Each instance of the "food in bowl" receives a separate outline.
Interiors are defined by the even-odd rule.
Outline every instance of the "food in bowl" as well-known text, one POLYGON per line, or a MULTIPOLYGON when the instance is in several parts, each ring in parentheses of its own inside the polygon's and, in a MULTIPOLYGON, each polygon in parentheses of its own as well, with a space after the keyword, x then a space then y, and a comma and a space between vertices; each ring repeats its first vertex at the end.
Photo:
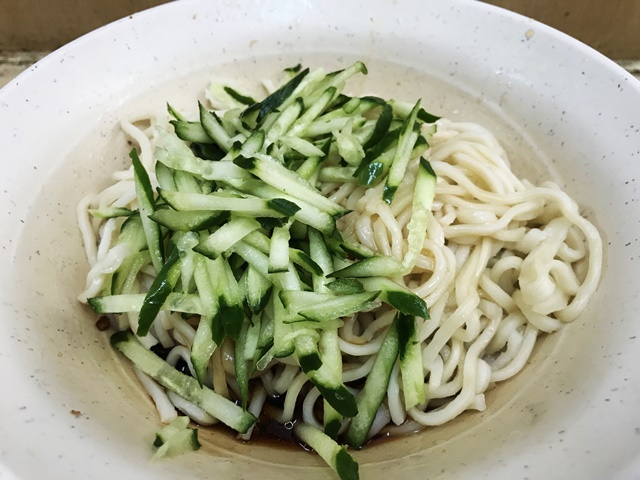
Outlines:
POLYGON ((536 185, 517 177, 497 140, 481 125, 454 122, 429 114, 420 103, 344 94, 348 79, 368 71, 360 61, 332 73, 295 67, 285 70, 283 84, 259 101, 226 85, 213 82, 207 93, 210 105, 199 104, 197 121, 168 106, 172 121, 158 124, 145 117, 121 125, 136 147, 131 151, 131 168, 114 174, 114 184, 98 194, 85 197, 78 207, 78 218, 91 268, 80 301, 88 302, 98 314, 108 316, 115 331, 111 343, 132 361, 138 379, 156 403, 162 422, 170 424, 157 439, 160 456, 198 448, 197 436, 183 420, 175 423, 179 411, 203 427, 222 422, 248 441, 260 417, 267 416, 292 429, 297 437, 316 451, 343 478, 357 478, 357 466, 345 446, 361 448, 375 435, 404 433, 446 423, 467 410, 485 410, 485 391, 522 370, 540 334, 556 331, 581 314, 598 284, 602 260, 602 243, 597 229, 580 214, 577 204, 553 182, 536 185), (266 401, 277 396, 285 398, 280 408, 266 401))

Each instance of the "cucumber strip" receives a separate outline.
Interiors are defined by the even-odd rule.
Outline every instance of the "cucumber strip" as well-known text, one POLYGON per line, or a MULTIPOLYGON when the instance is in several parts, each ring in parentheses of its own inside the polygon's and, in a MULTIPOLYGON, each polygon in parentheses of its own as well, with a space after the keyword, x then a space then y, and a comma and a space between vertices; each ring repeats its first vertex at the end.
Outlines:
MULTIPOLYGON (((354 278, 339 278, 327 283, 326 286, 329 290, 338 294, 348 295, 351 294, 361 293, 365 291, 364 287, 363 282, 354 278)), ((381 287, 379 290, 381 291, 380 299, 384 301, 384 291, 381 287)), ((375 290, 374 288, 368 291, 375 290)))
POLYGON ((223 159, 225 156, 225 152, 219 147, 213 143, 208 144, 202 143, 191 143, 191 149, 194 155, 200 159, 217 161, 223 159))
MULTIPOLYGON (((301 223, 311 226, 321 231, 327 235, 332 235, 335 230, 335 219, 330 214, 323 211, 316 206, 305 201, 286 194, 280 190, 257 179, 256 178, 238 180, 232 179, 226 179, 228 183, 238 190, 244 192, 269 200, 281 198, 295 204, 299 209, 293 214, 293 218, 301 223)), ((245 172, 234 164, 230 162, 223 162, 229 164, 245 172)))
POLYGON ((205 257, 204 262, 208 276, 208 284, 205 284, 205 290, 199 292, 203 303, 210 305, 210 312, 212 316, 211 327, 211 335, 213 342, 217 345, 221 345, 225 337, 224 327, 222 321, 222 310, 225 305, 223 288, 224 289, 225 272, 223 264, 224 260, 219 256, 216 260, 212 260, 205 257))
POLYGON ((299 63, 291 67, 287 67, 283 69, 283 73, 290 78, 294 76, 302 70, 302 65, 299 63))
POLYGON ((141 219, 138 213, 126 218, 121 227, 120 233, 115 243, 118 245, 126 244, 129 249, 129 255, 123 259, 122 263, 113 274, 111 281, 111 293, 115 294, 122 293, 122 284, 128 279, 134 256, 139 252, 144 250, 148 253, 146 238, 141 219))
POLYGON ((240 93, 234 89, 228 86, 224 86, 224 90, 227 94, 238 102, 243 105, 250 105, 255 103, 255 100, 251 97, 240 93))
POLYGON ((351 120, 339 131, 334 131, 333 134, 339 154, 348 165, 354 166, 353 174, 355 171, 355 167, 360 164, 360 163, 365 156, 364 150, 360 142, 352 132, 353 127, 353 123, 351 120))
POLYGON ((337 89, 334 87, 328 87, 321 95, 316 102, 312 104, 296 122, 292 126, 289 130, 288 135, 295 137, 301 137, 305 136, 305 131, 309 126, 327 107, 334 99, 337 93, 337 89))
POLYGON ((289 264, 289 241, 290 237, 289 224, 284 226, 274 228, 271 237, 269 252, 269 273, 283 272, 288 270, 289 264))
POLYGON ((186 121, 186 118, 182 115, 174 108, 168 103, 167 104, 167 110, 168 112, 175 120, 186 121))
MULTIPOLYGON (((343 128, 354 117, 344 116, 336 117, 338 118, 324 119, 330 115, 328 114, 313 122, 306 128, 305 135, 309 138, 315 138, 326 135, 343 128)), ((358 128, 364 122, 364 118, 355 117, 355 124, 358 128)))
POLYGON ((298 118, 302 111, 304 106, 301 99, 297 98, 295 101, 281 112, 269 130, 266 136, 266 144, 270 145, 278 140, 280 140, 298 118))
POLYGON ((297 335, 294 340, 296 358, 303 371, 306 372, 314 371, 321 367, 322 363, 318 349, 318 344, 319 336, 315 330, 309 330, 309 333, 297 335))
POLYGON ((336 373, 325 362, 316 370, 305 372, 310 380, 318 389, 325 400, 338 412, 345 417, 355 417, 358 413, 358 408, 356 399, 353 395, 342 382, 336 379, 336 373))
POLYGON ((358 177, 360 185, 373 185, 379 177, 385 174, 393 158, 401 129, 397 128, 389 131, 372 147, 365 152, 365 157, 358 167, 355 173, 358 177))
POLYGON ((195 122, 180 120, 174 120, 169 122, 174 128, 176 135, 183 141, 207 144, 214 143, 214 141, 207 133, 200 122, 195 122))
POLYGON ((257 248, 251 245, 242 240, 235 244, 232 250, 237 254, 245 261, 252 266, 262 275, 270 280, 275 286, 279 286, 278 278, 269 274, 268 269, 268 256, 257 248))
POLYGON ((233 219, 223 225, 196 246, 193 250, 212 259, 216 258, 220 255, 228 251, 237 242, 253 231, 260 228, 260 223, 254 219, 249 217, 238 217, 233 219))
POLYGON ((436 182, 436 176, 429 162, 421 157, 416 178, 413 201, 411 218, 407 227, 408 233, 407 241, 408 245, 407 251, 403 260, 403 267, 408 273, 412 270, 422 250, 425 238, 429 216, 435 196, 436 182))
POLYGON ((399 352, 401 374, 405 407, 407 410, 425 402, 426 398, 421 344, 418 340, 416 325, 414 316, 398 313, 398 330, 399 352))
POLYGON ((393 257, 379 255, 367 258, 335 271, 327 276, 336 278, 347 277, 354 277, 358 278, 371 277, 391 277, 403 275, 403 271, 401 263, 393 257))
POLYGON ((364 145, 373 133, 375 129, 376 121, 363 119, 357 123, 359 124, 353 123, 353 130, 352 134, 354 139, 362 146, 364 151, 364 145), (361 126, 359 123, 362 123, 361 126))
POLYGON ((135 212, 127 208, 119 207, 104 207, 97 209, 88 209, 88 213, 95 218, 105 219, 123 217, 129 217, 135 212))
POLYGON ((290 248, 289 251, 290 258, 293 263, 301 267, 308 272, 315 275, 318 275, 322 273, 322 271, 318 265, 303 251, 294 248, 290 248))
POLYGON ((161 238, 161 230, 159 225, 151 220, 149 216, 155 212, 155 200, 148 174, 141 162, 137 152, 134 147, 129 154, 132 161, 134 173, 136 196, 138 201, 141 220, 151 257, 152 263, 157 273, 160 272, 163 265, 163 246, 161 238))
POLYGON ((338 411, 333 408, 329 402, 325 399, 323 399, 323 429, 324 433, 333 439, 336 440, 338 437, 339 432, 342 427, 343 417, 338 411))
POLYGON ((304 139, 298 137, 288 136, 284 136, 279 138, 280 143, 285 146, 297 152, 306 157, 315 156, 323 157, 325 155, 323 151, 312 143, 304 139))
POLYGON ((196 179, 191 173, 180 170, 176 170, 174 173, 174 178, 177 190, 182 192, 189 193, 201 193, 202 191, 201 187, 196 179))
POLYGON ((240 180, 252 178, 244 170, 231 162, 222 161, 212 162, 197 157, 189 147, 176 136, 162 129, 158 129, 159 134, 162 146, 155 147, 154 155, 157 161, 174 170, 183 170, 198 176, 204 179, 218 181, 240 180))
POLYGON ((242 143, 241 138, 248 138, 252 133, 242 121, 240 117, 243 108, 240 107, 231 109, 225 111, 220 120, 224 129, 231 138, 233 143, 232 150, 236 147, 238 142, 242 143))
POLYGON ((211 357, 217 346, 213 339, 213 329, 214 319, 217 315, 219 311, 219 306, 217 297, 214 292, 209 273, 206 264, 209 260, 199 255, 196 255, 194 277, 195 281, 205 313, 201 316, 191 350, 191 359, 200 387, 204 384, 208 364, 211 357))
POLYGON ((196 379, 181 373, 169 364, 140 344, 132 333, 125 331, 120 331, 112 335, 111 344, 126 356, 141 370, 166 388, 206 411, 226 425, 240 433, 244 433, 257 422, 257 418, 231 401, 217 394, 205 386, 201 388, 196 379))
POLYGON ((341 106, 338 107, 334 102, 333 109, 328 112, 317 120, 330 120, 348 117, 355 118, 364 114, 377 107, 383 106, 387 103, 383 99, 371 96, 365 96, 363 97, 354 97, 352 98, 344 97, 348 100, 341 106))
POLYGON ((213 315, 201 315, 193 342, 190 354, 190 358, 199 384, 203 387, 207 374, 207 369, 211 357, 217 346, 213 339, 213 315))
POLYGON ((280 199, 275 199, 269 200, 252 196, 238 197, 233 197, 218 193, 214 193, 206 195, 195 193, 187 193, 159 190, 160 196, 173 208, 179 211, 202 210, 218 211, 216 212, 226 211, 249 216, 260 217, 286 217, 290 216, 297 211, 297 206, 288 200, 280 199))
POLYGON ((217 187, 216 183, 212 181, 208 180, 203 180, 201 183, 201 193, 205 194, 209 194, 213 192, 217 187))
POLYGON ((231 138, 223 128, 219 119, 215 113, 210 111, 199 102, 199 106, 200 122, 203 129, 206 133, 224 152, 228 152, 231 148, 232 144, 231 138))
POLYGON ((198 450, 201 446, 198 440, 198 435, 196 429, 187 428, 172 435, 161 445, 153 456, 152 461, 158 460, 175 456, 192 451, 198 450))
POLYGON ((357 61, 348 67, 340 71, 336 71, 331 74, 326 75, 324 79, 308 94, 302 96, 305 103, 305 107, 308 108, 319 100, 319 99, 328 88, 335 87, 338 94, 342 89, 346 81, 358 73, 367 74, 367 69, 364 63, 357 61))
POLYGON ((308 68, 300 72, 288 82, 263 100, 250 106, 242 112, 242 117, 246 117, 253 112, 257 112, 256 121, 259 125, 267 114, 279 108, 295 91, 309 72, 308 68))
POLYGON ((338 217, 349 212, 342 207, 321 194, 318 190, 300 177, 270 156, 261 154, 251 158, 238 157, 233 162, 257 176, 266 183, 294 197, 314 205, 333 216, 338 217))
POLYGON ((339 242, 342 249, 356 258, 361 259, 372 257, 376 255, 376 253, 361 243, 354 242, 340 237, 339 242))
POLYGON ((396 191, 405 175, 406 169, 411 157, 412 150, 420 134, 414 130, 418 111, 420 107, 420 100, 418 100, 411 112, 402 125, 397 147, 383 191, 383 199, 387 204, 391 203, 396 191))
MULTIPOLYGON (((395 154, 397 150, 395 146, 381 154, 363 167, 364 161, 356 171, 358 175, 358 181, 363 185, 375 185, 379 179, 384 178, 388 173, 392 164, 395 154)), ((414 145, 409 158, 414 158, 422 154, 428 147, 428 143, 422 135, 419 135, 414 145)))
POLYGON ((149 216, 155 222, 173 231, 195 231, 206 230, 218 225, 227 219, 229 215, 225 212, 202 210, 178 211, 166 208, 156 210, 153 214, 149 216))
MULTIPOLYGON (((146 294, 127 294, 122 294, 88 298, 88 303, 96 313, 106 314, 110 312, 114 314, 132 312, 140 312, 143 305, 146 294)), ((170 294, 161 306, 160 310, 178 312, 192 314, 204 314, 204 307, 197 294, 187 294, 174 292, 170 294)))
POLYGON ((166 426, 156 433, 154 444, 158 449, 151 460, 157 460, 174 456, 199 449, 201 445, 198 440, 197 430, 189 428, 190 419, 186 416, 179 416, 166 426))
POLYGON ((373 277, 369 278, 361 278, 359 282, 362 287, 368 291, 380 291, 379 299, 401 312, 410 315, 414 315, 426 319, 430 318, 426 303, 423 299, 408 289, 398 284, 387 278, 381 277, 373 277))
MULTIPOLYGON (((339 108, 347 115, 352 115, 358 110, 360 106, 366 103, 361 98, 357 97, 351 97, 351 98, 346 95, 342 95, 344 102, 339 108)), ((337 109, 334 109, 334 110, 328 114, 335 113, 337 109)))
POLYGON ((248 264, 247 268, 243 276, 244 280, 244 284, 245 298, 248 306, 252 313, 256 314, 261 312, 265 307, 269 299, 273 284, 252 265, 248 264))
POLYGON ((358 180, 354 176, 357 167, 328 166, 323 168, 319 171, 318 180, 321 182, 356 183, 358 180))
POLYGON ((373 421, 386 393, 391 373, 399 352, 398 323, 397 315, 388 330, 378 352, 364 386, 357 397, 357 405, 358 413, 352 420, 346 436, 347 442, 356 448, 360 448, 366 440, 373 421))
MULTIPOLYGON (((324 361, 335 375, 335 382, 342 382, 342 356, 339 344, 339 338, 337 329, 332 329, 321 332, 319 343, 319 350, 324 361)), ((324 433, 335 439, 336 439, 341 428, 343 418, 341 414, 335 409, 331 405, 326 399, 323 399, 323 417, 324 433)))
POLYGON ((157 161, 155 165, 155 172, 159 187, 166 190, 177 190, 173 173, 175 171, 171 168, 170 168, 161 162, 157 161))
POLYGON ((179 416, 174 419, 167 425, 158 432, 156 434, 154 442, 154 446, 159 447, 163 444, 167 442, 173 435, 178 433, 188 428, 190 421, 189 417, 185 416, 179 416))
POLYGON ((292 326, 293 328, 292 338, 302 333, 302 331, 310 329, 323 331, 328 330, 336 330, 344 326, 344 321, 339 318, 335 318, 321 322, 313 320, 309 320, 301 316, 298 315, 292 316, 283 322, 292 326))
POLYGON ((294 314, 298 314, 309 320, 312 320, 320 322, 354 314, 354 313, 371 307, 371 302, 377 297, 380 292, 365 292, 357 294, 347 295, 337 295, 328 293, 283 290, 279 295, 285 308, 294 314))
POLYGON ((249 322, 246 323, 247 327, 246 339, 244 351, 244 361, 251 361, 255 358, 256 351, 258 348, 258 342, 260 337, 261 327, 261 316, 258 314, 254 314, 251 318, 249 322))
POLYGON ((148 250, 146 250, 126 258, 115 273, 113 274, 111 288, 111 295, 128 294, 132 292, 134 283, 139 272, 144 266, 150 263, 150 256, 148 250))
POLYGON ((225 334, 229 336, 234 341, 238 339, 243 325, 246 319, 243 304, 243 298, 241 289, 227 260, 222 257, 218 257, 219 263, 221 265, 222 273, 217 279, 216 289, 220 300, 220 308, 219 315, 225 334))
MULTIPOLYGON (((399 101, 395 100, 391 100, 390 103, 392 107, 394 115, 395 115, 401 118, 405 118, 409 116, 411 112, 414 107, 415 106, 408 102, 399 101)), ((428 124, 433 123, 440 119, 441 117, 431 114, 422 108, 420 108, 417 114, 417 118, 423 122, 428 124)))
MULTIPOLYGON (((285 309, 278 295, 272 295, 273 303, 274 315, 273 313, 274 323, 273 356, 277 358, 282 358, 291 355, 295 349, 293 331, 294 333, 294 327, 289 323, 287 321, 292 315, 285 309)), ((274 291, 275 294, 280 292, 274 291)))
POLYGON ((329 274, 334 268, 333 259, 322 234, 317 230, 311 228, 308 230, 309 244, 309 253, 311 258, 320 268, 320 272, 314 278, 314 291, 322 292, 326 280, 323 276, 329 274))
POLYGON ((249 97, 241 94, 232 88, 217 82, 212 81, 205 93, 206 97, 214 107, 214 109, 220 109, 224 110, 233 108, 242 107, 256 102, 249 97), (239 99, 246 100, 250 100, 250 104, 246 104, 239 99))
POLYGON ((389 130, 393 117, 392 107, 387 103, 385 102, 381 112, 377 120, 373 130, 366 141, 363 145, 363 149, 367 150, 373 147, 379 143, 389 130))
POLYGON ((179 252, 176 247, 158 273, 145 297, 140 311, 138 328, 136 334, 141 337, 147 335, 158 313, 170 294, 174 289, 181 273, 180 265, 177 261, 179 258, 179 252))
POLYGON ((195 232, 176 232, 173 236, 171 240, 177 247, 180 253, 180 264, 181 276, 180 274, 181 289, 183 293, 189 293, 194 291, 195 286, 192 281, 194 276, 195 266, 195 254, 192 249, 199 241, 199 235, 195 232))
POLYGON ((312 426, 298 421, 293 428, 297 437, 316 451, 321 458, 336 472, 341 480, 359 480, 359 475, 358 464, 347 451, 345 447, 338 444, 331 438, 319 430, 312 426))
POLYGON ((322 162, 323 162, 324 158, 319 156, 310 156, 297 168, 296 173, 303 179, 308 181, 311 177, 316 171, 322 162))
POLYGON ((240 154, 244 156, 250 156, 261 151, 265 143, 265 135, 264 131, 260 130, 259 131, 253 132, 242 145, 240 150, 240 154))
MULTIPOLYGON (((323 272, 318 265, 306 254, 302 251, 288 246, 288 254, 289 258, 292 262, 313 274, 320 274, 323 272)), ((270 254, 272 238, 271 240, 259 231, 254 231, 245 237, 245 242, 250 245, 258 249, 265 254, 270 254)), ((288 270, 289 264, 288 263, 286 269, 280 270, 281 271, 288 270)), ((267 273, 274 273, 270 268, 267 273)))
POLYGON ((246 411, 248 402, 249 380, 249 368, 248 363, 245 359, 245 354, 248 335, 249 322, 244 322, 241 328, 237 339, 234 343, 234 364, 235 376, 240 393, 240 398, 243 409, 246 411))
POLYGON ((272 348, 274 339, 274 331, 273 308, 272 296, 270 295, 269 299, 262 312, 260 322, 260 331, 257 344, 257 347, 253 358, 254 370, 264 370, 273 358, 272 352, 269 351, 272 348))

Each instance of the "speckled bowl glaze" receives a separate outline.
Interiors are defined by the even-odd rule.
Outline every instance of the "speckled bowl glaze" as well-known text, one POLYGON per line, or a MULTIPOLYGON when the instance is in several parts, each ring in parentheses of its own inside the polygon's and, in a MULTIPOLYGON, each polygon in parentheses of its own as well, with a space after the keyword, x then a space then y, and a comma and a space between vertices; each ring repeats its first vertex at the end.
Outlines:
POLYGON ((262 75, 294 62, 343 64, 357 57, 370 64, 370 74, 358 88, 420 98, 437 113, 487 123, 505 144, 515 168, 535 181, 553 177, 571 193, 602 232, 606 248, 604 274, 598 291, 585 315, 559 333, 542 340, 525 371, 488 394, 486 412, 465 414, 451 424, 371 446, 356 454, 363 479, 404 478, 498 479, 637 478, 640 473, 640 322, 639 271, 640 259, 640 84, 613 63, 582 44, 539 23, 475 1, 370 1, 306 0, 223 2, 188 0, 168 4, 109 25, 54 52, 0 91, 1 201, 0 226, 0 479, 185 479, 210 478, 248 479, 327 478, 329 472, 315 455, 263 445, 243 444, 218 431, 201 433, 204 449, 163 463, 149 464, 153 435, 160 425, 153 408, 128 368, 109 348, 105 334, 96 331, 94 315, 76 301, 87 270, 75 217, 76 202, 85 194, 106 186, 109 172, 122 165, 117 121, 144 101, 164 105, 166 95, 203 88, 202 78, 235 71, 246 80, 254 63, 262 75))

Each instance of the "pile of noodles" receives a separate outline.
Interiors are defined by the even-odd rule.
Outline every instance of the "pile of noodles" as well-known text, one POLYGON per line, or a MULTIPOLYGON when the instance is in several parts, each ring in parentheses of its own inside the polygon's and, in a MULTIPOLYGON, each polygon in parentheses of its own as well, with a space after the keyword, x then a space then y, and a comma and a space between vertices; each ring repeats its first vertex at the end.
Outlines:
MULTIPOLYGON (((403 432, 446 423, 466 410, 485 410, 485 391, 523 369, 540 334, 554 332, 580 315, 597 287, 601 271, 602 245, 597 229, 580 214, 577 204, 553 182, 536 186, 515 176, 501 146, 487 130, 473 123, 454 123, 441 118, 426 155, 437 175, 436 195, 420 257, 411 275, 397 279, 426 301, 431 319, 417 319, 425 377, 426 403, 407 411, 404 406, 399 364, 394 367, 384 401, 369 434, 403 432)), ((343 235, 381 253, 401 259, 407 247, 407 227, 411 213, 417 159, 412 162, 391 206, 382 201, 382 184, 371 189, 353 184, 319 184, 320 192, 353 211, 337 223, 343 235)), ((88 212, 89 208, 116 207, 137 208, 132 168, 113 174, 114 183, 99 194, 85 197, 78 206, 78 219, 91 269, 80 301, 99 294, 105 278, 119 266, 123 253, 115 243, 122 219, 94 219, 88 212)), ((285 397, 283 408, 269 407, 269 415, 283 424, 299 417, 311 425, 323 426, 318 392, 292 357, 276 359, 263 371, 256 372, 250 385, 248 410, 259 417, 268 396, 285 397)), ((369 372, 395 311, 386 306, 347 318, 338 332, 343 359, 343 380, 356 394, 369 372)), ((175 366, 182 359, 193 373, 190 354, 198 319, 185 320, 178 313, 160 312, 149 335, 140 340, 148 349, 157 343, 170 350, 166 360, 175 366)), ((155 403, 163 423, 172 420, 180 410, 202 426, 214 424, 217 420, 172 392, 167 391, 140 371, 135 372, 155 403)), ((213 352, 207 384, 226 398, 240 398, 234 375, 232 342, 228 339, 213 352)), ((125 133, 137 147, 155 188, 153 148, 156 140, 155 124, 167 123, 153 116, 121 123, 125 133)), ((135 312, 112 317, 115 328, 128 329, 138 325, 135 312)), ((156 273, 150 265, 141 271, 135 289, 146 292, 156 273)))

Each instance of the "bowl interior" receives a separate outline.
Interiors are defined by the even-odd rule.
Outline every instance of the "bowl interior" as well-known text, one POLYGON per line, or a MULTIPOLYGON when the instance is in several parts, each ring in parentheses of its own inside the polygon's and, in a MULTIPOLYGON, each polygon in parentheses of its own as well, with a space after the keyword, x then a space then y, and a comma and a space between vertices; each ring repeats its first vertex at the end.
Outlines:
MULTIPOLYGON (((377 441, 356 454, 366 478, 381 478, 390 473, 408 475, 419 471, 425 477, 479 478, 490 472, 499 478, 553 471, 545 462, 570 453, 583 461, 576 471, 605 473, 613 462, 623 466, 634 458, 634 430, 625 431, 617 441, 605 444, 598 434, 607 427, 584 423, 599 408, 610 408, 622 392, 638 399, 638 390, 625 383, 636 374, 627 358, 633 330, 625 329, 634 307, 620 300, 632 298, 637 308, 638 296, 629 262, 638 262, 638 225, 625 221, 638 197, 633 181, 640 180, 637 163, 628 159, 638 140, 637 129, 625 140, 619 129, 633 124, 620 107, 640 95, 637 86, 627 85, 627 100, 616 96, 611 80, 623 75, 594 54, 541 27, 494 9, 461 3, 455 12, 434 5, 421 19, 431 25, 433 34, 419 34, 412 22, 402 34, 395 27, 396 16, 369 26, 345 26, 332 17, 337 33, 325 33, 305 8, 292 6, 289 19, 261 9, 234 46, 197 48, 212 55, 206 62, 179 58, 176 46, 164 53, 154 45, 159 65, 128 66, 129 78, 93 99, 88 79, 76 79, 79 98, 69 100, 78 112, 60 120, 65 132, 35 127, 35 147, 27 147, 28 161, 13 172, 15 182, 5 182, 10 205, 2 244, 8 252, 1 275, 7 288, 2 296, 7 336, 2 356, 8 383, 16 385, 0 433, 15 432, 16 445, 33 442, 33 448, 7 448, 6 465, 25 478, 33 478, 41 467, 29 458, 45 458, 53 479, 69 474, 74 478, 174 478, 206 478, 213 472, 235 478, 284 477, 325 478, 322 460, 301 450, 263 443, 242 443, 220 429, 201 430, 202 450, 161 464, 148 465, 154 433, 160 426, 155 409, 126 363, 108 346, 108 335, 95 329, 96 314, 75 300, 84 285, 87 266, 75 216, 76 205, 82 196, 108 186, 110 173, 126 165, 128 146, 117 121, 145 111, 163 111, 167 101, 183 111, 193 111, 211 77, 254 91, 262 78, 274 78, 282 68, 297 64, 337 68, 359 58, 369 66, 369 75, 350 84, 349 91, 410 100, 420 97, 429 111, 455 119, 479 122, 490 128, 503 144, 517 173, 536 183, 550 178, 565 187, 603 234, 605 245, 630 243, 631 249, 606 248, 602 284, 585 315, 558 333, 542 338, 524 371, 487 393, 487 411, 463 414, 453 422, 418 434, 377 441), (468 26, 482 46, 469 39, 451 43, 448 21, 468 26), (299 42, 275 40, 269 35, 285 24, 299 42), (563 68, 564 77, 544 74, 550 67, 563 68), (503 37, 519 42, 516 46, 498 48, 503 37), (589 454, 597 448, 608 461, 595 461, 589 454), (486 15, 484 29, 480 33, 475 15, 486 15), (587 72, 590 81, 576 87, 581 72, 587 72), (593 107, 607 118, 587 118, 593 107), (593 95, 590 110, 584 107, 584 96, 593 95), (269 27, 257 24, 259 18, 269 19, 269 27), (75 464, 70 456, 88 459, 75 464), (46 455, 38 448, 47 444, 46 455)), ((187 1, 184 7, 172 6, 139 17, 136 26, 152 25, 168 15, 177 15, 179 34, 203 40, 204 22, 220 18, 214 8, 187 1), (194 11, 193 31, 184 33, 194 11)), ((134 27, 118 24, 84 42, 99 49, 110 38, 144 49, 145 41, 133 36, 134 27)), ((71 54, 59 51, 42 64, 56 74, 51 64, 71 54)), ((623 415, 608 409, 610 425, 623 425, 623 415)), ((52 102, 42 120, 54 119, 59 102, 52 102)), ((80 43, 70 52, 88 58, 80 43)), ((32 89, 39 77, 22 78, 32 89)), ((22 94, 19 86, 5 96, 22 94)), ((231 7, 230 19, 242 14, 231 7)), ((229 19, 221 28, 230 29, 229 19)))

